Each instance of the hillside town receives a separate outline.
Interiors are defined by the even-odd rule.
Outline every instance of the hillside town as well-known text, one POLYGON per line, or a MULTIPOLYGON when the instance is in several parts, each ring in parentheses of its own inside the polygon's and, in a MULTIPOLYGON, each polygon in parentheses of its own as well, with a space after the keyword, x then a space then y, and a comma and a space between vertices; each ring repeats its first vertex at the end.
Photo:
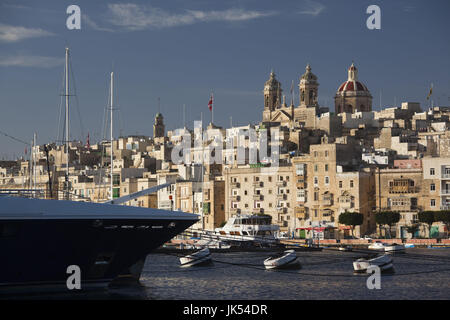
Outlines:
POLYGON ((125 205, 196 213, 200 218, 193 228, 211 230, 223 226, 230 217, 241 214, 269 215, 273 224, 277 224, 281 232, 292 238, 309 239, 315 227, 319 229, 321 239, 343 239, 351 237, 441 238, 448 237, 448 218, 444 215, 450 216, 450 107, 434 106, 431 89, 428 95, 429 105, 423 106, 416 102, 407 102, 377 111, 373 111, 373 96, 359 77, 357 68, 353 63, 348 69, 347 79, 337 86, 333 108, 318 105, 319 81, 309 64, 299 77, 298 90, 288 102, 275 73, 271 72, 263 87, 263 105, 254 107, 263 113, 259 124, 226 128, 219 127, 211 121, 206 127, 200 122, 193 129, 188 127, 166 131, 163 114, 159 112, 155 115, 152 136, 129 136, 92 143, 85 141, 70 141, 68 151, 65 145, 54 143, 33 146, 26 158, 0 162, 0 188, 2 193, 27 192, 38 192, 49 199, 95 202, 103 202, 162 184, 170 184, 154 193, 132 199, 125 205), (376 214, 383 212, 398 212, 400 217, 387 228, 377 220, 376 214), (348 212, 359 213, 363 217, 359 223, 346 223, 340 216, 348 212), (429 222, 421 218, 424 212, 435 212, 434 217, 442 217, 429 222))

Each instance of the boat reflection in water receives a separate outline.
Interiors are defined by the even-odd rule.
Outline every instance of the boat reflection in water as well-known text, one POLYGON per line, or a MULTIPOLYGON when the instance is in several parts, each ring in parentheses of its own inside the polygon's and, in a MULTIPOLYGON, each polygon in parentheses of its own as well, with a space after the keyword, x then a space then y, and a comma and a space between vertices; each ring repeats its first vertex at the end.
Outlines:
POLYGON ((78 266, 81 274, 81 289, 104 288, 113 281, 126 278, 138 280, 147 255, 153 250, 186 229, 198 220, 196 215, 181 212, 107 204, 54 200, 32 199, 0 196, 0 270, 0 293, 9 292, 30 292, 30 290, 68 290, 66 283, 70 275, 67 271, 69 266, 78 266))

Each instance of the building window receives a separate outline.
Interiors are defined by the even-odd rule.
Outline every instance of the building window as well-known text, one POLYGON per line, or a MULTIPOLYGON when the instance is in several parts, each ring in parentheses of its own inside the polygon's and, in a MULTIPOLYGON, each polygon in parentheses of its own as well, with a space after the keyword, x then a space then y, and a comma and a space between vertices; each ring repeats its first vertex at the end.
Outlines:
POLYGON ((271 182, 272 182, 272 177, 268 177, 268 181, 271 182))
POLYGON ((435 175, 435 169, 434 168, 430 168, 430 175, 435 175))
POLYGON ((314 184, 317 185, 318 183, 318 177, 314 177, 314 184))
POLYGON ((339 188, 342 188, 342 181, 339 181, 339 188))
POLYGON ((319 198, 318 193, 319 192, 314 192, 314 201, 318 201, 319 198))
POLYGON ((316 151, 314 151, 314 157, 317 157, 318 156, 318 152, 316 151))
POLYGON ((316 209, 314 209, 314 217, 316 217, 317 219, 318 214, 318 210, 316 209))
POLYGON ((436 202, 435 199, 431 199, 430 201, 430 205, 431 207, 435 207, 436 206, 436 202))
POLYGON ((325 151, 325 157, 328 157, 328 151, 325 151))
POLYGON ((247 190, 244 190, 244 195, 247 195, 247 190))
POLYGON ((325 171, 328 171, 328 164, 325 164, 325 171))
POLYGON ((327 175, 325 178, 325 184, 328 185, 329 183, 329 178, 327 175))
POLYGON ((317 172, 318 170, 318 165, 316 165, 318 164, 314 165, 314 171, 317 172))
POLYGON ((350 188, 353 188, 354 186, 353 180, 350 180, 350 188))
POLYGON ((270 194, 272 194, 272 189, 269 189, 268 192, 270 194))
POLYGON ((247 182, 249 180, 246 178, 244 178, 244 182, 247 182))
POLYGON ((431 184, 430 185, 430 191, 435 191, 435 184, 433 183, 431 184))

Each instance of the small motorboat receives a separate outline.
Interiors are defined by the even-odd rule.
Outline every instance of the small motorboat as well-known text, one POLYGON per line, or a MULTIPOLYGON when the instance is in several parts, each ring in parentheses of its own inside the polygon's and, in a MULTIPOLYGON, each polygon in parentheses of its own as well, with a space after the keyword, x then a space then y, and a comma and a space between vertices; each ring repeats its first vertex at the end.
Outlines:
POLYGON ((405 246, 401 244, 392 243, 391 245, 387 244, 385 247, 385 252, 401 252, 405 250, 405 246))
POLYGON ((200 250, 186 256, 180 258, 181 267, 187 267, 203 265, 213 262, 212 261, 210 252, 208 248, 205 248, 200 250))
POLYGON ((348 245, 350 246, 339 246, 338 249, 340 251, 345 251, 347 252, 352 251, 352 246, 348 245))
POLYGON ((264 260, 264 265, 266 269, 279 269, 296 268, 300 267, 300 264, 297 258, 295 250, 287 250, 282 253, 276 256, 272 256, 264 260))
POLYGON ((379 241, 376 242, 368 246, 368 249, 375 250, 383 251, 388 252, 398 252, 406 250, 404 245, 394 243, 390 244, 383 243, 379 241))
POLYGON ((385 271, 392 270, 393 268, 393 262, 392 257, 386 254, 373 258, 372 259, 360 258, 353 262, 354 271, 360 273, 367 273, 369 267, 374 266, 375 266, 379 267, 381 271, 385 271))

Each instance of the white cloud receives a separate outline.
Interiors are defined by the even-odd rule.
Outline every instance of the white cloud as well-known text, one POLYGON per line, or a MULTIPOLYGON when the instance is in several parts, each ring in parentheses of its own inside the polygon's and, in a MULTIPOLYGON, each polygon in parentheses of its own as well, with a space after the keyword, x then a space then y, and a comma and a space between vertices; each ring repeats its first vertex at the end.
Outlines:
POLYGON ((181 13, 172 13, 159 8, 148 6, 140 6, 135 4, 127 3, 125 4, 109 4, 108 6, 110 17, 109 21, 116 26, 124 27, 130 30, 141 30, 149 28, 162 28, 188 25, 201 22, 222 21, 230 22, 245 21, 270 16, 276 14, 275 12, 252 11, 241 9, 230 9, 219 11, 214 11, 186 10, 181 13))
POLYGON ((297 13, 302 14, 314 16, 318 16, 325 8, 325 6, 323 4, 309 0, 306 0, 303 2, 302 9, 297 13))
POLYGON ((48 36, 54 35, 53 33, 37 28, 29 28, 18 26, 13 26, 2 24, 0 24, 0 42, 17 42, 25 39, 32 38, 48 36))
POLYGON ((99 31, 113 32, 114 30, 109 28, 103 27, 100 26, 85 13, 84 12, 81 16, 82 20, 83 23, 89 27, 94 30, 99 31))
POLYGON ((0 56, 0 66, 7 67, 29 67, 50 68, 55 67, 64 64, 64 58, 46 57, 42 56, 22 55, 17 55, 13 56, 0 56))

